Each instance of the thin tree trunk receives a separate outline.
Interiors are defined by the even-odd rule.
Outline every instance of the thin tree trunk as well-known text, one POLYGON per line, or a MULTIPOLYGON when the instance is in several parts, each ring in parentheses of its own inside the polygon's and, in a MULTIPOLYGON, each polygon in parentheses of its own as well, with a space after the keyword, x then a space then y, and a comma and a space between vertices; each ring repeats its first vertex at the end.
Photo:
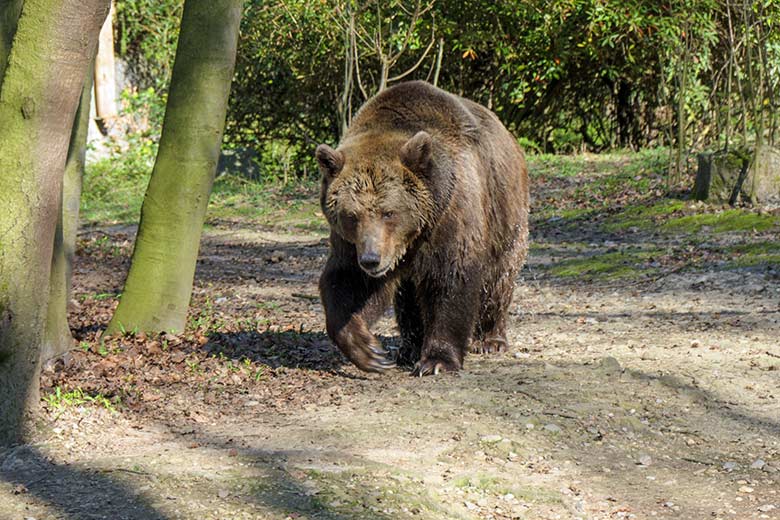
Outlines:
POLYGON ((726 104, 726 119, 724 123, 725 127, 724 134, 725 141, 724 146, 724 150, 728 152, 730 147, 732 123, 732 84, 734 75, 735 49, 735 43, 730 2, 726 0, 725 4, 728 26, 728 48, 729 46, 728 56, 726 96, 725 102, 726 104))
POLYGON ((433 76, 433 85, 438 86, 439 77, 441 68, 444 46, 444 38, 440 38, 439 43, 434 75, 433 76))
POLYGON ((203 222, 219 156, 228 98, 235 60, 237 41, 243 2, 239 0, 186 0, 162 135, 157 159, 144 201, 131 267, 119 306, 108 327, 109 332, 131 330, 180 332, 184 330, 203 222))
POLYGON ((86 159, 87 143, 90 120, 90 110, 93 86, 92 75, 88 74, 84 87, 75 120, 68 153, 63 188, 63 247, 66 260, 66 277, 67 299, 70 300, 72 296, 72 268, 76 254, 76 241, 79 224, 80 205, 82 189, 82 184, 86 159))
POLYGON ((43 362, 68 351, 72 346, 73 340, 67 320, 67 309, 72 290, 72 267, 75 255, 75 245, 77 232, 82 179, 85 159, 92 85, 92 75, 91 70, 87 76, 73 125, 64 175, 61 208, 55 234, 51 268, 49 297, 45 344, 41 356, 43 362))
POLYGON ((354 50, 352 44, 354 37, 355 28, 354 23, 355 18, 351 8, 351 4, 348 2, 346 8, 349 19, 349 23, 345 31, 344 46, 345 46, 344 67, 344 79, 342 95, 338 108, 340 119, 340 136, 344 135, 351 121, 351 100, 353 88, 354 63, 354 50))
POLYGON ((54 238, 50 268, 49 295, 47 306, 47 311, 44 340, 40 354, 40 361, 46 361, 55 357, 71 348, 73 341, 67 319, 67 288, 66 279, 67 273, 66 258, 64 253, 63 240, 62 197, 60 197, 60 203, 54 238))
POLYGON ((69 141, 83 83, 95 49, 100 26, 105 18, 109 5, 107 0, 25 0, 12 46, 12 56, 0 87, 0 195, 0 300, 0 444, 16 442, 23 437, 26 421, 37 408, 39 399, 38 380, 41 353, 44 341, 53 246, 61 201, 62 184, 69 141))
POLYGON ((101 132, 106 133, 112 121, 117 115, 116 98, 116 75, 114 51, 113 26, 113 16, 114 8, 112 2, 112 8, 100 32, 98 50, 95 62, 94 72, 95 86, 95 111, 101 132))

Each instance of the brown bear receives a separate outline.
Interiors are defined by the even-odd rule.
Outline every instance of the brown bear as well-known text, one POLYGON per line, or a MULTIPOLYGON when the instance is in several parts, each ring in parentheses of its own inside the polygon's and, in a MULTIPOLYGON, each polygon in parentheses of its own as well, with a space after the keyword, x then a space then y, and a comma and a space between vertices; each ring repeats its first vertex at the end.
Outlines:
POLYGON ((330 226, 330 253, 319 282, 328 335, 351 361, 362 370, 379 373, 399 363, 414 364, 414 373, 419 376, 461 369, 467 348, 480 352, 498 351, 506 346, 505 328, 517 274, 527 255, 529 198, 525 158, 515 139, 489 109, 420 81, 412 81, 389 88, 364 103, 336 150, 324 144, 317 147, 316 154, 322 176, 320 204, 330 226), (393 304, 401 336, 401 347, 395 361, 368 328, 393 304))

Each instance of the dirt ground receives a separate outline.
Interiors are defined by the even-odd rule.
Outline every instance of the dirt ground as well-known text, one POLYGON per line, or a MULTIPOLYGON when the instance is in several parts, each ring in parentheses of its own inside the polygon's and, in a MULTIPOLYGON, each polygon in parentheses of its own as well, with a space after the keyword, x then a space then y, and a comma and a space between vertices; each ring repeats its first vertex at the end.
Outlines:
MULTIPOLYGON (((238 221, 210 221, 201 251, 190 323, 183 335, 101 337, 127 269, 133 228, 97 228, 84 232, 75 276, 78 305, 70 315, 79 349, 44 371, 42 390, 48 396, 35 442, 0 453, 0 519, 396 519, 605 519, 622 518, 743 519, 780 517, 780 284, 776 267, 729 268, 722 261, 676 262, 692 249, 687 237, 646 232, 604 233, 593 218, 571 219, 546 216, 534 219, 534 248, 517 288, 512 313, 508 353, 468 356, 463 373, 418 379, 399 368, 383 375, 364 375, 345 362, 326 339, 315 282, 327 251, 325 233, 238 221), (622 277, 557 276, 550 268, 595 254, 608 254, 624 244, 661 246, 666 252, 644 276, 622 277), (56 398, 56 388, 62 393, 78 388, 94 399, 56 398)), ((540 182, 535 193, 537 207, 561 194, 562 184, 540 182)), ((391 316, 378 326, 388 345, 396 342, 391 316)), ((727 244, 739 238, 727 233, 716 240, 727 244)))

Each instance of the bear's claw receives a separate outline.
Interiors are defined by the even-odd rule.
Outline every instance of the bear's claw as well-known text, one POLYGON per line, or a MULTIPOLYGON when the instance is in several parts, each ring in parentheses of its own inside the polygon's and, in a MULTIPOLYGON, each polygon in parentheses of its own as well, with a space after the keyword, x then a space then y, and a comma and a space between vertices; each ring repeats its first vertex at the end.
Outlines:
POLYGON ((364 371, 369 372, 381 373, 396 367, 395 361, 390 358, 390 353, 380 345, 368 345, 359 352, 351 351, 348 356, 353 363, 359 368, 364 371))
POLYGON ((428 375, 437 375, 441 372, 456 372, 461 368, 449 360, 433 359, 429 359, 421 360, 416 363, 412 372, 412 375, 416 377, 422 377, 428 375))
POLYGON ((497 336, 493 336, 480 340, 473 340, 470 349, 471 353, 480 354, 485 354, 498 353, 507 350, 508 344, 507 340, 505 338, 497 336))

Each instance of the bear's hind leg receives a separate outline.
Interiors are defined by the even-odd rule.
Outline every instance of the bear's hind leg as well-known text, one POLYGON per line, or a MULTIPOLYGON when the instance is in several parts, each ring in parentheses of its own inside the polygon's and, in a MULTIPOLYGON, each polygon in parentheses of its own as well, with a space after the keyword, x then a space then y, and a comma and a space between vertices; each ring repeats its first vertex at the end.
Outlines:
POLYGON ((508 315, 511 305, 515 284, 515 269, 499 275, 497 281, 488 287, 483 300, 480 316, 470 348, 470 352, 483 354, 501 352, 508 349, 508 343, 506 337, 506 328, 508 315))
POLYGON ((403 280, 395 294, 394 310, 401 337, 401 344, 396 361, 400 366, 412 366, 420 360, 422 344, 424 335, 424 326, 417 299, 416 288, 411 280, 403 280))

